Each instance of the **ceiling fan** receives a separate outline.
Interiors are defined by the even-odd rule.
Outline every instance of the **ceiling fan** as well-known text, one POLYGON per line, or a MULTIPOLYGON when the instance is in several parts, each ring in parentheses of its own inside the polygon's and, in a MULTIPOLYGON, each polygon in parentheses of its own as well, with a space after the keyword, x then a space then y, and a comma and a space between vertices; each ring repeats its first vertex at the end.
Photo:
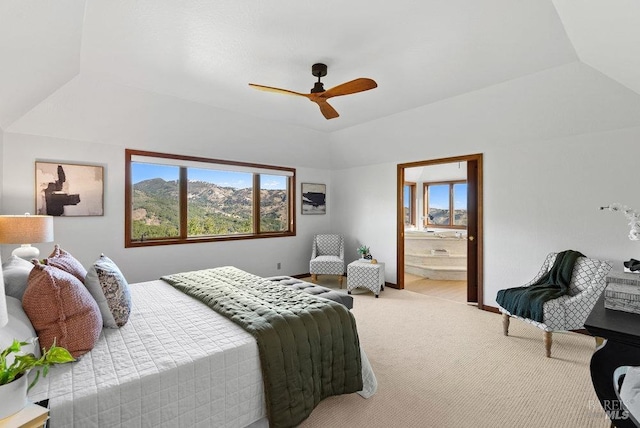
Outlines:
POLYGON ((250 86, 260 90, 304 97, 317 104, 326 119, 332 119, 339 116, 338 112, 330 105, 328 104, 327 99, 334 97, 352 94, 365 91, 376 88, 377 84, 374 80, 367 78, 359 78, 325 90, 323 84, 320 79, 327 75, 327 65, 320 63, 312 65, 312 75, 318 78, 309 94, 301 93, 284 89, 260 85, 249 83, 250 86))

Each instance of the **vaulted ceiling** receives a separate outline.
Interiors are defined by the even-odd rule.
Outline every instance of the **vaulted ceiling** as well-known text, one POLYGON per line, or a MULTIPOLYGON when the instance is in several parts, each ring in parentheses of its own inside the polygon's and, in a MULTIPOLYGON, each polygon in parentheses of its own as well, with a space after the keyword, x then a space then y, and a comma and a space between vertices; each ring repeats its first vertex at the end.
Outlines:
POLYGON ((362 0, 338 1, 279 0, 268 2, 240 0, 148 0, 126 1, 100 0, 58 0, 52 3, 33 0, 0 0, 0 129, 17 132, 40 117, 83 121, 107 128, 110 115, 122 115, 125 96, 120 93, 158 95, 243 115, 324 132, 332 132, 581 60, 635 93, 640 95, 640 57, 635 53, 640 45, 640 2, 633 0, 597 1, 567 0, 399 0, 392 2, 362 0), (257 91, 246 85, 250 82, 307 93, 315 81, 310 66, 317 61, 328 64, 328 75, 323 78, 326 89, 361 76, 375 79, 380 87, 370 91, 331 100, 340 117, 327 122, 316 106, 305 99, 257 91))

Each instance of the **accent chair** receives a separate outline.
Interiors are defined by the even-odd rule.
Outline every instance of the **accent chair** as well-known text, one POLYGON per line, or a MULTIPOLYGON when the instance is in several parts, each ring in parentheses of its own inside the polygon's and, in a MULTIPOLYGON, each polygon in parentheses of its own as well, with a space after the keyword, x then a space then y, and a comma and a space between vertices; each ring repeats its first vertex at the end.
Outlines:
POLYGON ((342 288, 343 277, 345 268, 344 259, 344 239, 342 235, 334 234, 320 234, 314 236, 312 248, 312 253, 310 263, 310 273, 312 278, 312 282, 317 282, 317 275, 339 275, 339 282, 342 288))
MULTIPOLYGON (((513 315, 509 311, 498 305, 503 318, 503 334, 508 337, 510 318, 516 318, 531 324, 543 330, 543 335, 546 357, 551 357, 552 331, 583 330, 586 319, 606 286, 606 277, 612 267, 611 262, 579 256, 575 263, 570 281, 568 294, 545 302, 543 306, 543 323, 534 320, 513 315)), ((549 253, 546 258, 539 272, 534 279, 523 286, 529 286, 535 283, 552 268, 558 253, 549 253)))

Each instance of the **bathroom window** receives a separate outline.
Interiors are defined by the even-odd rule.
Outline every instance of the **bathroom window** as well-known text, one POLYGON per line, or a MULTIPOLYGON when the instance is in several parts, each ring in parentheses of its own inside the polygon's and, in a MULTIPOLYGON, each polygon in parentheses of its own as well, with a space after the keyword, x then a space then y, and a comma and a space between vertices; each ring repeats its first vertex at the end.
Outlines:
POLYGON ((467 218, 467 182, 461 183, 454 183, 452 187, 453 187, 452 203, 454 216, 453 217, 453 226, 464 226, 466 227, 468 223, 467 218))
POLYGON ((424 226, 448 228, 466 228, 467 224, 467 185, 466 181, 453 181, 449 182, 424 183, 424 226))
POLYGON ((412 182, 405 182, 403 189, 403 196, 404 218, 404 223, 406 227, 411 226, 416 226, 416 183, 412 182))

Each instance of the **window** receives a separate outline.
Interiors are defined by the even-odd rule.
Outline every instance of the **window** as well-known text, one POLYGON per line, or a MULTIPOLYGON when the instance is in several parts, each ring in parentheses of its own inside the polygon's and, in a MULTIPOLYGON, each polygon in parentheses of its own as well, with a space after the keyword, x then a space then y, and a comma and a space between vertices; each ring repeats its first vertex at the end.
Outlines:
POLYGON ((424 196, 425 226, 436 226, 446 228, 466 228, 467 224, 467 183, 464 181, 456 181, 452 182, 424 183, 424 196))
POLYGON ((416 199, 416 183, 410 182, 405 182, 403 189, 404 222, 405 226, 416 226, 416 205, 415 207, 416 199))
POLYGON ((126 149, 125 228, 125 247, 239 239, 262 238, 295 235, 295 212, 294 207, 295 169, 289 168, 130 150, 126 149))

